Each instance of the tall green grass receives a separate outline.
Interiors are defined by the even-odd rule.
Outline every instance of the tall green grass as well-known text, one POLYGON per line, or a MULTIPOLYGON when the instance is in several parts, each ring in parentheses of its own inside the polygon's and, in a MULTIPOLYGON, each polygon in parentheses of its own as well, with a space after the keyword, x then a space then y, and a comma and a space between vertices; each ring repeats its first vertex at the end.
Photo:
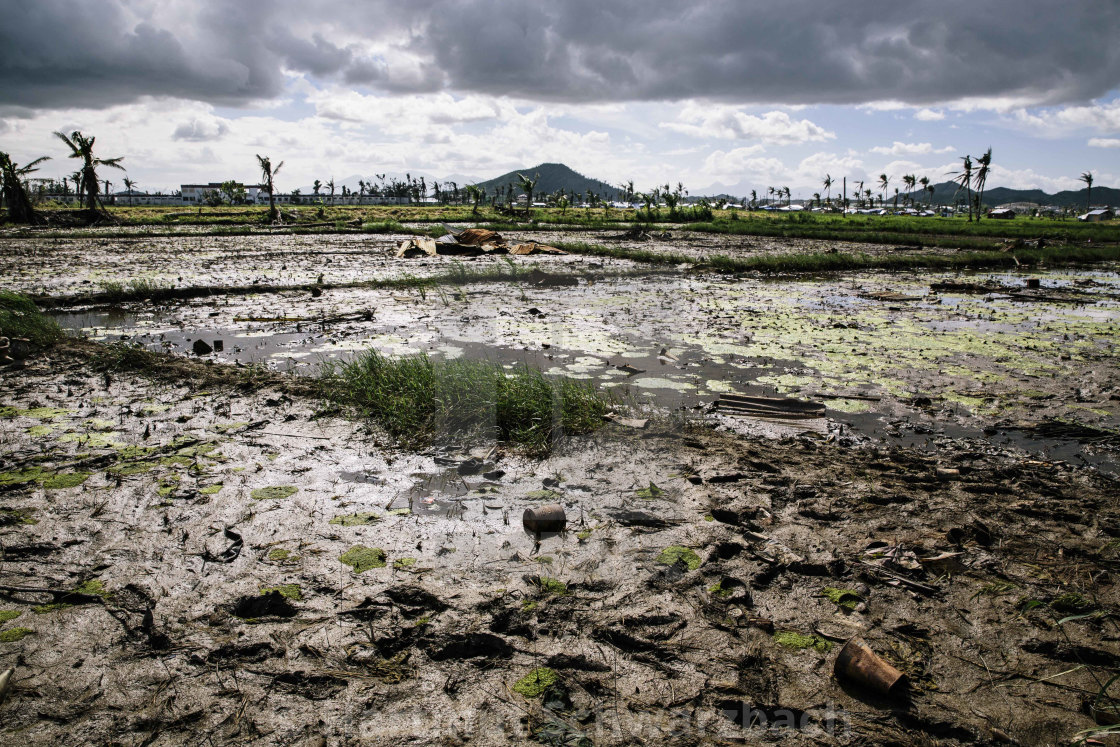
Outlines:
POLYGON ((376 421, 405 446, 418 447, 460 438, 486 438, 520 444, 537 453, 546 452, 561 435, 587 433, 600 426, 610 402, 590 384, 566 379, 549 379, 539 369, 520 367, 508 372, 500 364, 475 360, 434 361, 425 355, 391 358, 376 351, 370 351, 346 363, 326 362, 321 375, 322 392, 330 402, 352 408, 376 421))
POLYGON ((27 338, 33 347, 47 347, 62 337, 62 331, 55 321, 45 316, 31 300, 20 294, 5 290, 0 290, 0 336, 12 338, 27 338))

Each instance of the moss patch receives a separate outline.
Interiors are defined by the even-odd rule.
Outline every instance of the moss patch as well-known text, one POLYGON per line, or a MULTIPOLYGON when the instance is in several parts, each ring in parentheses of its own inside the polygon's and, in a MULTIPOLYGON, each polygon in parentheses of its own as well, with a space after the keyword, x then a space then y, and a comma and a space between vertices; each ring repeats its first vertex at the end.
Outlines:
POLYGON ((48 603, 50 604, 39 605, 32 607, 32 612, 35 614, 41 615, 63 610, 67 609, 73 606, 73 605, 66 603, 48 603))
POLYGON ((531 491, 527 494, 527 498, 534 500, 546 500, 557 501, 563 498, 563 494, 557 491, 549 489, 531 491))
POLYGON ((280 548, 275 548, 269 552, 267 557, 270 561, 279 562, 292 562, 298 559, 298 557, 288 550, 280 548))
POLYGON ((31 514, 34 509, 12 509, 0 508, 0 526, 19 525, 33 525, 38 523, 37 519, 32 518, 31 514))
POLYGON ((124 477, 147 473, 156 466, 154 462, 147 462, 142 461, 123 464, 109 470, 109 474, 124 477))
POLYGON ((329 521, 330 524, 344 526, 357 526, 373 524, 379 519, 378 515, 372 512, 360 512, 356 513, 336 516, 329 521))
POLYGON ((41 480, 45 475, 50 474, 38 467, 28 468, 6 472, 0 472, 0 486, 14 485, 41 480))
POLYGON ((91 473, 85 472, 75 472, 73 473, 57 473, 46 478, 41 482, 44 488, 50 490, 71 488, 83 484, 89 477, 91 473))
POLYGON ((359 545, 351 548, 338 559, 343 563, 349 565, 353 568, 354 572, 359 574, 371 569, 386 567, 386 552, 379 548, 371 548, 359 545))
POLYGON ((0 610, 0 624, 4 624, 21 616, 22 612, 21 610, 0 610))
POLYGON ((301 601, 303 599, 301 591, 301 587, 297 584, 281 584, 281 585, 270 587, 263 587, 259 590, 261 595, 265 595, 274 592, 278 592, 285 598, 297 601, 301 601))
POLYGON ((259 488, 252 491, 251 497, 256 500, 273 500, 284 499, 298 492, 298 488, 291 486, 269 486, 271 487, 259 488))
POLYGON ((641 499, 650 500, 660 498, 666 492, 651 481, 647 487, 636 490, 636 496, 641 499))
POLYGON ((201 488, 197 491, 202 495, 213 495, 219 493, 223 487, 223 484, 219 483, 201 488))
POLYGON ((861 600, 861 597, 854 591, 847 589, 832 587, 825 587, 822 591, 822 595, 841 608, 850 611, 854 610, 861 600))
POLYGON ((515 683, 510 689, 528 698, 535 698, 541 696, 546 690, 557 682, 559 678, 556 672, 546 667, 534 669, 525 677, 515 683))
POLYGON ((542 594, 561 596, 568 594, 568 588, 565 583, 557 579, 545 576, 540 576, 532 580, 532 583, 539 589, 542 594))
POLYGON ((784 647, 797 650, 812 649, 822 653, 828 653, 833 647, 833 643, 815 634, 806 635, 792 631, 780 631, 773 634, 774 641, 784 647))
POLYGON ((669 565, 673 565, 679 562, 683 562, 689 570, 695 570, 701 565, 701 561, 698 555, 694 551, 689 548, 681 546, 669 546, 663 550, 657 558, 657 562, 669 565))
POLYGON ((95 596, 99 596, 103 598, 107 598, 111 596, 111 592, 106 589, 103 583, 100 579, 90 579, 80 584, 73 589, 75 593, 95 596))
POLYGON ((33 633, 31 629, 23 627, 16 627, 6 630, 0 631, 0 642, 4 643, 11 642, 15 642, 20 640, 27 635, 33 633))
POLYGON ((416 565, 417 561, 415 558, 407 557, 403 557, 395 560, 393 564, 394 569, 401 570, 407 570, 412 568, 416 565))
POLYGON ((19 414, 29 417, 39 419, 54 419, 69 414, 69 411, 65 409, 48 407, 41 407, 18 411, 19 414))

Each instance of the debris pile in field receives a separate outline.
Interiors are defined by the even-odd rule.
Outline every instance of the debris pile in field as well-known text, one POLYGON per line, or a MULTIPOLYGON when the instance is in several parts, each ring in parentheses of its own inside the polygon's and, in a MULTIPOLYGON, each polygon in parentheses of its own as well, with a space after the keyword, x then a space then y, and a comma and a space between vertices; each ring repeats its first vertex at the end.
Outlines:
POLYGON ((567 254, 562 249, 534 242, 522 243, 511 246, 495 231, 479 228, 471 228, 458 233, 449 232, 437 239, 419 237, 405 240, 398 245, 397 258, 431 257, 439 255, 462 256, 475 256, 497 254, 509 254, 523 256, 538 254, 567 254))

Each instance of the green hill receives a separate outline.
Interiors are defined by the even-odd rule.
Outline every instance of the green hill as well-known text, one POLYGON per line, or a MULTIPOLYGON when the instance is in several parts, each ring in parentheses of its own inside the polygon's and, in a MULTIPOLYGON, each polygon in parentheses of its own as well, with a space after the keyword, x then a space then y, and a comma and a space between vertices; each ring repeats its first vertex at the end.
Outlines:
MULTIPOLYGON (((1065 207, 1070 206, 1084 208, 1086 203, 1086 190, 1066 191, 1050 194, 1038 189, 1026 190, 1019 190, 1002 187, 993 187, 985 190, 984 203, 988 207, 1017 202, 1026 202, 1049 206, 1065 207)), ((1120 189, 1094 186, 1092 190, 1092 205, 1120 205, 1120 189)), ((932 200, 933 204, 952 204, 958 187, 955 182, 947 181, 936 185, 932 200)), ((927 194, 916 190, 912 195, 916 201, 923 203, 927 202, 927 194)), ((888 203, 893 202, 893 194, 888 196, 888 203)), ((964 199, 962 191, 960 200, 964 199)))
POLYGON ((523 193, 519 186, 518 174, 521 173, 530 178, 539 175, 534 191, 534 201, 538 201, 546 195, 554 193, 562 189, 567 193, 574 193, 582 198, 590 190, 601 198, 613 200, 622 192, 618 188, 601 181, 583 176, 563 164, 543 163, 537 166, 516 170, 478 184, 490 195, 496 194, 499 188, 512 188, 515 197, 523 193))

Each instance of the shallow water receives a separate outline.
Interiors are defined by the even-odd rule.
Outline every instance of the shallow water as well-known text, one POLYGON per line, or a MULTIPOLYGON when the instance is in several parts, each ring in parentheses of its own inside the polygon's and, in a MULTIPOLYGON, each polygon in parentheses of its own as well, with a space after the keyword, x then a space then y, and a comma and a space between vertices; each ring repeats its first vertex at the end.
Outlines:
POLYGON ((1043 273, 1043 293, 1081 288, 1088 302, 1076 305, 1017 300, 995 294, 930 293, 929 283, 949 279, 997 283, 1010 289, 1025 285, 1027 275, 1006 273, 972 275, 859 273, 808 280, 731 280, 716 276, 583 277, 578 288, 539 288, 517 283, 495 283, 413 292, 339 288, 317 297, 305 292, 202 299, 152 310, 139 305, 128 310, 72 310, 55 316, 66 330, 99 339, 135 341, 150 349, 189 354, 196 339, 224 349, 209 356, 224 363, 258 363, 297 374, 315 375, 323 360, 346 360, 369 348, 393 355, 424 353, 443 359, 463 357, 538 367, 550 374, 585 379, 635 405, 700 414, 723 392, 823 399, 829 421, 796 425, 793 432, 806 429, 912 445, 943 437, 985 437, 994 443, 1020 446, 1046 459, 1083 459, 1114 472, 1117 462, 1111 453, 1053 439, 1035 439, 1001 426, 1042 417, 1072 417, 1107 429, 1120 425, 1115 393, 1118 381, 1110 361, 1120 340, 1120 275, 1100 270, 1043 273), (893 291, 917 299, 901 302, 874 300, 869 293, 893 291))

